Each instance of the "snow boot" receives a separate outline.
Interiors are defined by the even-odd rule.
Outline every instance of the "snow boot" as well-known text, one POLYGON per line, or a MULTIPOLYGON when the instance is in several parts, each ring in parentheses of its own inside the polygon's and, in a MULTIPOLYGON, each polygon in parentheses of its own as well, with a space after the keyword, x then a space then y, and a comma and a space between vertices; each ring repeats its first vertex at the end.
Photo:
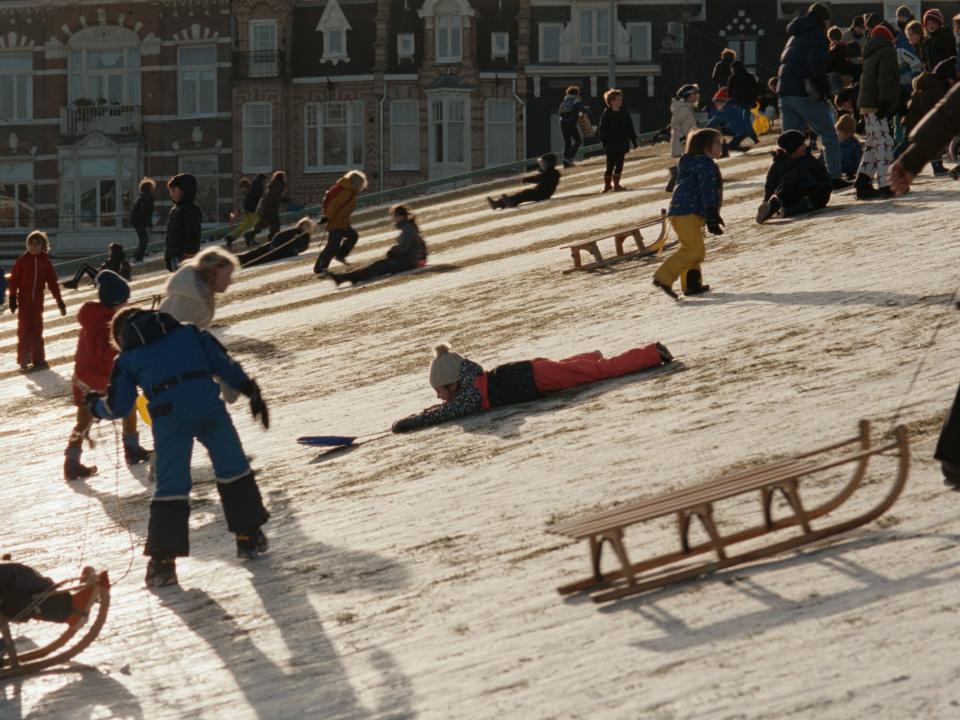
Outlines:
POLYGON ((64 480, 69 481, 81 480, 96 474, 97 470, 97 466, 85 466, 80 461, 82 452, 82 448, 68 447, 65 452, 64 473, 64 480))
POLYGON ((62 285, 65 288, 73 290, 78 290, 79 281, 75 279, 71 279, 63 282, 62 285))
POLYGON ((657 350, 664 364, 668 364, 672 362, 674 358, 671 353, 666 346, 659 342, 657 342, 656 345, 657 350))
POLYGON ((879 198, 879 191, 873 185, 870 177, 862 173, 858 174, 854 184, 855 192, 855 196, 857 200, 870 200, 879 198))
POLYGON ((151 452, 139 445, 139 433, 124 433, 123 440, 125 459, 127 465, 134 465, 142 463, 148 460, 151 456, 151 452))
POLYGON ((934 176, 939 177, 949 174, 949 171, 945 168, 941 159, 931 161, 931 166, 934 176))
POLYGON ((492 210, 503 209, 503 201, 499 199, 495 200, 488 196, 486 198, 489 205, 492 210))
POLYGON ((602 193, 609 192, 612 188, 612 175, 604 175, 604 187, 602 193))
POLYGON ((162 587, 179 584, 176 572, 175 557, 153 556, 148 562, 145 578, 145 585, 148 587, 162 587))
POLYGON ((772 195, 769 199, 761 204, 757 211, 756 222, 761 225, 779 212, 782 208, 782 202, 778 196, 772 195))
POLYGON ((710 291, 710 286, 702 284, 702 272, 698 269, 692 269, 687 272, 686 279, 686 287, 683 291, 685 296, 691 296, 703 294, 710 291))
POLYGON ((679 295, 667 284, 663 283, 656 279, 655 278, 652 282, 653 285, 661 290, 675 300, 679 300, 679 295))
POLYGON ((268 548, 268 542, 266 536, 260 528, 250 531, 243 531, 236 533, 237 557, 243 559, 256 559, 262 553, 266 552, 268 548))
POLYGON ((566 158, 564 158, 562 164, 563 168, 567 168, 574 167, 575 163, 571 160, 566 158))
POLYGON ((624 191, 628 188, 623 187, 620 182, 621 174, 613 174, 613 191, 624 191))
POLYGON ((33 363, 31 370, 36 371, 49 369, 49 364, 44 360, 33 363))
POLYGON ((677 175, 677 166, 673 166, 669 168, 670 177, 664 191, 668 193, 672 193, 674 189, 676 183, 677 175))
POLYGON ((225 247, 226 247, 228 251, 232 251, 233 244, 235 240, 231 235, 226 235, 224 238, 225 247))

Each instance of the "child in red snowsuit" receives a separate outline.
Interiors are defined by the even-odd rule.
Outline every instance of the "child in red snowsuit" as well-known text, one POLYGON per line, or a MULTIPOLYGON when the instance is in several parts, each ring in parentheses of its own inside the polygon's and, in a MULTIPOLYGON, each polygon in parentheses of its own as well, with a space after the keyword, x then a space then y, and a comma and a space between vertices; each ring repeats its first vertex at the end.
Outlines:
MULTIPOLYGON (((111 342, 110 325, 114 315, 129 299, 130 289, 124 278, 109 270, 102 270, 96 277, 99 302, 86 302, 80 309, 77 317, 81 327, 76 350, 74 375, 72 379, 74 403, 77 407, 77 419, 65 450, 64 479, 70 481, 86 478, 96 473, 96 466, 87 467, 81 463, 82 445, 93 421, 92 415, 84 402, 85 394, 93 392, 105 395, 118 351, 111 342)), ((123 445, 127 464, 137 464, 148 460, 151 453, 140 446, 136 415, 134 408, 123 420, 123 445)))
POLYGON ((11 272, 9 286, 9 305, 11 312, 18 314, 18 328, 17 361, 21 370, 27 370, 31 361, 35 370, 46 368, 43 333, 43 310, 44 284, 48 287, 56 302, 61 314, 66 316, 66 308, 61 296, 56 273, 48 256, 49 242, 46 233, 34 230, 28 236, 26 242, 27 251, 15 262, 11 272))
POLYGON ((397 421, 392 426, 392 432, 400 433, 434 425, 492 408, 529 401, 560 390, 633 373, 671 362, 674 358, 660 342, 637 348, 608 359, 599 352, 585 353, 558 361, 541 358, 504 364, 490 371, 454 352, 445 344, 437 345, 430 371, 430 383, 443 403, 397 421))

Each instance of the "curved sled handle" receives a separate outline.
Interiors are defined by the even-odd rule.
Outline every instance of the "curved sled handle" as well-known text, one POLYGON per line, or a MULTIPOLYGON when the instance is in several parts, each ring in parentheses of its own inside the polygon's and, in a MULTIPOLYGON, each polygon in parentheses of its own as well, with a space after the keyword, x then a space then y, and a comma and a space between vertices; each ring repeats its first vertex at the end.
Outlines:
POLYGON ((359 436, 341 436, 333 435, 311 436, 304 436, 297 438, 297 442, 304 445, 333 447, 346 446, 357 444, 388 435, 391 431, 382 431, 359 436))

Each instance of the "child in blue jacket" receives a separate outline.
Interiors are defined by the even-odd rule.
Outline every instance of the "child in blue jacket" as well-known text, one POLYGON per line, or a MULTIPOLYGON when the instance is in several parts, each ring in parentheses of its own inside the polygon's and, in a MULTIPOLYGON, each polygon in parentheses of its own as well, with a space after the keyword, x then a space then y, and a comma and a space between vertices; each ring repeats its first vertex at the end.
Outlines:
POLYGON ((680 247, 655 272, 653 284, 675 299, 680 299, 672 286, 679 276, 684 295, 696 295, 709 291, 711 286, 702 284, 701 264, 705 257, 703 234, 704 224, 712 235, 722 235, 724 223, 718 212, 722 203, 722 175, 715 161, 722 154, 723 140, 720 132, 710 127, 693 131, 688 137, 685 153, 679 160, 677 179, 668 212, 671 224, 678 237, 680 247))
POLYGON ((269 426, 268 412, 257 385, 229 355, 215 337, 191 324, 182 324, 166 313, 129 308, 114 316, 111 335, 121 352, 116 359, 106 397, 90 392, 85 399, 93 417, 112 419, 125 417, 134 406, 138 386, 143 389, 152 419, 157 485, 151 505, 145 554, 150 557, 145 584, 155 587, 177 583, 175 558, 189 555, 189 494, 191 489, 190 462, 194 438, 206 447, 214 468, 218 490, 229 530, 236 534, 238 557, 253 558, 268 546, 261 527, 269 519, 256 482, 214 376, 248 396, 254 417, 259 417, 265 428, 269 426))

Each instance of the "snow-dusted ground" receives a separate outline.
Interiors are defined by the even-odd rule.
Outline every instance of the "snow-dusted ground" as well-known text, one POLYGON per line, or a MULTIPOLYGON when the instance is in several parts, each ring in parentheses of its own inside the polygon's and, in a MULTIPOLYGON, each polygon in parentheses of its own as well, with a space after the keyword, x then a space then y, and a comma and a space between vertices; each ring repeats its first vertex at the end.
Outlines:
MULTIPOLYGON (((314 255, 244 271, 219 307, 217 333, 262 385, 274 420, 268 433, 255 426, 242 402, 232 411, 272 511, 270 555, 241 564, 223 524, 208 462, 200 450, 194 460, 193 556, 179 563, 181 586, 152 593, 142 588, 142 546, 150 490, 143 467, 128 469, 118 459, 114 426, 98 425, 96 449, 84 453, 102 472, 84 484, 61 481, 62 451, 75 413, 68 400, 75 322, 48 312, 50 371, 22 376, 14 370, 15 323, 9 313, 0 328, 3 481, 0 485, 0 549, 58 579, 90 563, 108 568, 117 584, 105 632, 71 670, 6 682, 0 695, 0 718, 787 718, 951 718, 960 716, 957 614, 960 610, 960 497, 944 491, 931 452, 960 374, 955 353, 960 313, 948 305, 960 261, 956 185, 924 176, 905 198, 857 205, 849 192, 835 197, 835 209, 804 220, 757 226, 752 219, 767 158, 762 151, 724 161, 727 235, 709 239, 704 275, 715 292, 676 304, 651 287, 652 261, 625 263, 603 273, 562 275, 570 260, 562 244, 660 211, 667 159, 660 149, 633 153, 623 180, 632 192, 601 195, 598 160, 569 171, 553 201, 494 214, 481 194, 513 185, 505 182, 413 202, 438 270, 341 291, 310 273, 314 255), (914 459, 906 492, 882 521, 825 545, 605 606, 558 596, 554 587, 587 574, 587 548, 545 532, 555 519, 693 483, 740 462, 768 459, 854 435, 859 418, 874 419, 878 436, 888 430, 900 404, 912 434, 914 459), (484 366, 534 356, 558 357, 598 348, 609 354, 658 339, 682 361, 670 369, 617 380, 410 435, 392 436, 324 460, 293 442, 302 433, 366 434, 434 401, 426 376, 430 345, 443 338, 484 366), (927 347, 934 325, 945 317, 936 346, 927 347), (921 356, 926 360, 910 395, 905 395, 921 356)), ((363 212, 357 262, 381 255, 395 234, 380 209, 363 212)), ((893 478, 892 463, 880 458, 869 485, 847 505, 849 514, 874 504, 893 478)), ((668 524, 632 531, 632 547, 672 548, 676 530, 668 524)), ((158 292, 165 275, 148 266, 133 284, 135 298, 158 292)), ((720 520, 736 524, 757 518, 755 501, 730 506, 720 520)), ((40 640, 49 629, 33 623, 19 629, 22 637, 40 640)), ((65 294, 73 312, 91 290, 65 294)))

